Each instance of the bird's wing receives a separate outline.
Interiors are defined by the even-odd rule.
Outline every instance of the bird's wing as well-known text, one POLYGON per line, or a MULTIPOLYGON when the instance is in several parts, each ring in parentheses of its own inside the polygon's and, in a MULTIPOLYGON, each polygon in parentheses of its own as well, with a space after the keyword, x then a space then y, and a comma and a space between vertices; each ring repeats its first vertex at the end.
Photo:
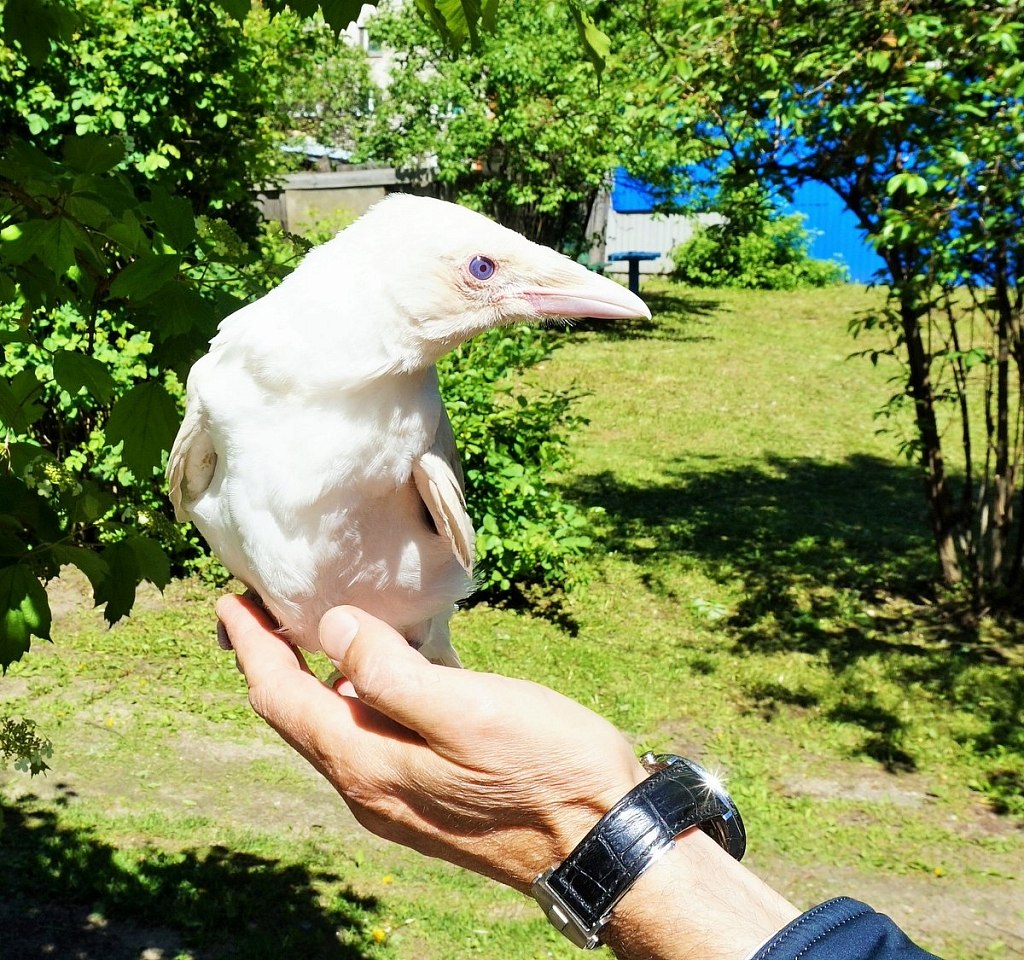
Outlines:
POLYGON ((432 447, 414 461, 412 475, 418 492, 439 534, 447 538, 451 544, 453 553, 467 573, 473 575, 475 532, 467 511, 464 492, 464 480, 451 425, 443 407, 432 447))
POLYGON ((195 501, 209 486, 213 478, 217 462, 217 455, 207 428, 207 417, 204 409, 197 397, 190 397, 184 419, 173 444, 169 457, 167 471, 169 494, 177 519, 182 521, 190 519, 186 506, 195 501))

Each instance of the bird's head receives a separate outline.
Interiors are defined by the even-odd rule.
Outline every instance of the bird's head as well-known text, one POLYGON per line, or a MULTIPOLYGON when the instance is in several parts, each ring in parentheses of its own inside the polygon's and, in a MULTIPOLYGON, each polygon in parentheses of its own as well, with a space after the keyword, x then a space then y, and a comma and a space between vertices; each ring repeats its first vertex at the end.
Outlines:
POLYGON ((464 207, 434 199, 396 193, 384 199, 322 249, 340 271, 345 263, 358 266, 361 291, 376 304, 376 330, 399 368, 407 370, 428 365, 475 334, 504 324, 581 317, 608 318, 650 317, 650 311, 640 299, 619 284, 464 207))

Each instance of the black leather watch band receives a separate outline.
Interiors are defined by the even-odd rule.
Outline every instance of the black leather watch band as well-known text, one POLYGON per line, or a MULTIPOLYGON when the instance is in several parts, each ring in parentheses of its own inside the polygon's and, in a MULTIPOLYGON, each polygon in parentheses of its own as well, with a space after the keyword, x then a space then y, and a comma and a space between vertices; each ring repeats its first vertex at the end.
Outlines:
POLYGON ((576 945, 589 949, 599 944, 599 933, 615 906, 640 875, 687 829, 699 826, 738 860, 745 852, 745 833, 737 808, 715 779, 694 762, 675 756, 654 758, 658 770, 624 797, 595 826, 562 864, 541 874, 534 883, 533 892, 552 923, 576 945))

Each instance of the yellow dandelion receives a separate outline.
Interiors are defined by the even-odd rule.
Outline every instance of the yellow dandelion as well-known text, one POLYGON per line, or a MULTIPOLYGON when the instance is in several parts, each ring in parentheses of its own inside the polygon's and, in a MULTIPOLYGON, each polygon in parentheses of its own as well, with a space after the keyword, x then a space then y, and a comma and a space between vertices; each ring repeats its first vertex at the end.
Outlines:
POLYGON ((371 936, 374 942, 378 944, 382 944, 386 942, 388 935, 387 931, 379 927, 374 927, 371 932, 371 936))

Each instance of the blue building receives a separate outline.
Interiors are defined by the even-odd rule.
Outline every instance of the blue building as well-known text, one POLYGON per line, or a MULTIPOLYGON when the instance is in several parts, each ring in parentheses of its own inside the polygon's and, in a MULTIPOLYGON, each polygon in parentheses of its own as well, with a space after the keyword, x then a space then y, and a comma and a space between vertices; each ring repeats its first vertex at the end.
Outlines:
POLYGON ((864 237, 853 214, 832 190, 819 183, 808 183, 794 190, 793 202, 782 207, 785 213, 799 213, 805 216, 804 226, 813 237, 809 254, 815 259, 840 261, 847 266, 851 281, 858 283, 869 283, 884 266, 884 262, 864 237))

